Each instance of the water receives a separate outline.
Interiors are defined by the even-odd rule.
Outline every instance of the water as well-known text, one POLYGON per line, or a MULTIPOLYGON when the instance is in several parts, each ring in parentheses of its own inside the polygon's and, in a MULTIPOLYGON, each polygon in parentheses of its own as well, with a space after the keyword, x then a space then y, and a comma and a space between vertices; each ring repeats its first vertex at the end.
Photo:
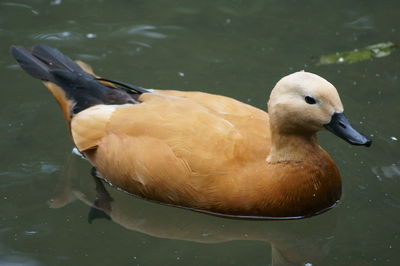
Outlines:
POLYGON ((0 62, 2 86, 0 101, 0 207, 0 265, 272 265, 397 265, 400 260, 400 234, 398 228, 400 220, 400 166, 399 89, 400 55, 398 51, 387 57, 350 65, 315 66, 320 55, 349 50, 385 41, 399 42, 398 1, 297 1, 293 0, 245 1, 113 1, 12 0, 0 2, 0 62), (320 134, 320 143, 333 156, 343 176, 343 195, 341 203, 333 210, 309 219, 278 222, 229 220, 160 205, 131 197, 109 186, 105 188, 112 197, 110 219, 98 219, 88 223, 89 206, 96 198, 95 184, 89 173, 91 166, 71 153, 72 145, 57 104, 40 84, 17 68, 8 51, 9 44, 17 44, 29 47, 39 43, 51 44, 74 58, 89 62, 99 74, 150 88, 196 90, 226 95, 263 109, 272 86, 282 76, 301 69, 317 73, 331 81, 339 90, 348 117, 360 131, 372 136, 374 142, 371 148, 354 147, 326 132, 320 134))

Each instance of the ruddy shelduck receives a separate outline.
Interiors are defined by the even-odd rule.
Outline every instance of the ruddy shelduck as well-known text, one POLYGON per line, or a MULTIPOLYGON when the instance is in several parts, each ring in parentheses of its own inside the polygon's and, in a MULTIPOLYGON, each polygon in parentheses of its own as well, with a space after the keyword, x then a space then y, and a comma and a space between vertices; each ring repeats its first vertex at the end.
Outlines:
POLYGON ((37 45, 30 51, 16 45, 11 48, 12 55, 26 72, 42 81, 59 103, 67 121, 75 146, 94 166, 99 176, 120 189, 138 196, 163 203, 219 215, 242 217, 298 218, 313 215, 335 206, 341 195, 341 176, 333 160, 318 144, 316 133, 325 128, 354 145, 370 146, 371 141, 354 129, 343 114, 343 107, 337 91, 333 85, 318 75, 305 72, 297 72, 280 79, 272 90, 268 104, 269 113, 227 97, 205 93, 170 90, 147 90, 137 86, 98 77, 85 63, 73 61, 55 49, 45 45, 37 45))

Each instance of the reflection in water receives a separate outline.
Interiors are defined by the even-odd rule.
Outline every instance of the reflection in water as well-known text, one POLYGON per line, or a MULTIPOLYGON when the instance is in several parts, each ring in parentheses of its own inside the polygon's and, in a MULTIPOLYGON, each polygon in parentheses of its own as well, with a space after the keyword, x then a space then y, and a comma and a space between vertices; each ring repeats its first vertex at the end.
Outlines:
POLYGON ((236 240, 253 241, 262 241, 271 244, 272 265, 290 265, 307 264, 311 265, 320 261, 329 253, 329 246, 332 239, 336 223, 333 213, 303 220, 289 221, 262 221, 236 220, 216 217, 168 206, 158 204, 133 197, 123 192, 108 186, 98 179, 87 176, 78 178, 77 167, 81 159, 74 155, 70 155, 59 183, 55 197, 49 201, 52 208, 59 208, 64 206, 76 199, 78 199, 91 207, 88 217, 90 223, 96 223, 95 219, 104 218, 109 219, 129 230, 140 232, 154 237, 190 241, 200 243, 219 243, 236 240))

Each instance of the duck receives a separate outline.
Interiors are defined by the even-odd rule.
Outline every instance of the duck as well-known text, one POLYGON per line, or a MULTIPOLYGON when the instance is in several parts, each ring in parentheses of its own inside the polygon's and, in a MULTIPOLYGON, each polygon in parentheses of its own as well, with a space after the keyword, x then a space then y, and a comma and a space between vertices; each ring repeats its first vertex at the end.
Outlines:
POLYGON ((55 48, 39 43, 30 50, 20 46, 11 46, 11 53, 23 70, 33 77, 42 81, 61 107, 74 145, 96 170, 96 175, 112 185, 135 196, 165 204, 225 217, 280 219, 294 219, 312 216, 330 209, 339 202, 341 194, 341 175, 331 156, 317 143, 317 132, 326 129, 351 144, 369 147, 372 141, 354 128, 344 115, 344 109, 336 88, 324 78, 309 72, 301 71, 290 74, 280 79, 272 90, 267 105, 268 112, 228 97, 195 91, 163 90, 150 90, 134 85, 97 76, 90 66, 80 61, 74 61, 55 48))

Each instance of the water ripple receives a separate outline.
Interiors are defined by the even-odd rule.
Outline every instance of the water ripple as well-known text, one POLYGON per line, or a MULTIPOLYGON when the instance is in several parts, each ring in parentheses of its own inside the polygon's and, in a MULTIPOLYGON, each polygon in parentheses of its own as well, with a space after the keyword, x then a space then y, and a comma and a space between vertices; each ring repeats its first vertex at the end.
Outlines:
POLYGON ((162 39, 167 37, 167 35, 162 33, 151 31, 157 29, 155 26, 147 25, 139 25, 130 28, 124 29, 125 33, 129 34, 133 34, 142 35, 151 38, 162 39))
POLYGON ((8 255, 10 256, 5 256, 0 259, 0 265, 15 266, 35 266, 42 265, 42 264, 32 258, 30 258, 22 256, 8 255))
POLYGON ((79 40, 83 39, 84 35, 83 34, 68 32, 70 31, 65 31, 61 32, 47 33, 36 34, 32 36, 34 38, 32 39, 45 40, 53 40, 57 41, 62 40, 79 40))
POLYGON ((160 30, 175 30, 182 29, 181 27, 177 26, 170 25, 166 26, 161 26, 159 27, 151 25, 134 25, 136 26, 124 27, 120 28, 119 30, 115 31, 114 35, 139 35, 154 39, 164 39, 168 37, 168 35, 164 33, 161 33, 160 30))
POLYGON ((25 4, 15 3, 9 2, 5 2, 7 3, 2 3, 2 5, 6 6, 21 7, 21 8, 34 9, 30 6, 25 4))
POLYGON ((80 59, 89 61, 92 60, 98 60, 102 59, 106 57, 106 54, 97 55, 89 54, 79 54, 76 56, 80 59))
POLYGON ((36 15, 37 15, 40 13, 36 10, 32 8, 34 7, 25 4, 9 2, 4 2, 6 3, 1 3, 1 5, 5 6, 16 7, 25 8, 31 10, 32 13, 36 15))
POLYGON ((376 27, 374 26, 371 18, 367 16, 365 16, 363 17, 358 18, 355 20, 344 24, 344 26, 349 28, 359 30, 372 29, 376 27))
POLYGON ((59 171, 60 167, 61 166, 53 164, 46 162, 31 162, 29 163, 20 163, 17 168, 17 170, 8 171, 4 171, 0 172, 0 176, 4 184, 0 184, 0 188, 3 188, 16 185, 17 184, 23 184, 31 182, 30 178, 32 175, 43 174, 51 174, 59 171), (11 182, 7 182, 9 178, 11 182))
POLYGON ((389 165, 385 166, 378 166, 372 167, 372 171, 378 179, 378 180, 382 181, 382 177, 390 178, 391 179, 400 177, 400 166, 394 163, 394 164, 389 165))

